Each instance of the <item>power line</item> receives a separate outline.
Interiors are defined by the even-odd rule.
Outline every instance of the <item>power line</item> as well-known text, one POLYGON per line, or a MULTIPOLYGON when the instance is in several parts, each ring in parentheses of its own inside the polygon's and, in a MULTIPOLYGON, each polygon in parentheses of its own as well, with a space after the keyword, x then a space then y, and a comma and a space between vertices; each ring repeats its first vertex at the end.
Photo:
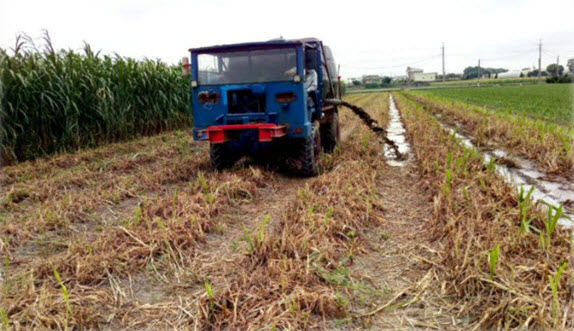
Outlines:
POLYGON ((443 41, 441 49, 442 51, 442 79, 444 83, 446 78, 445 69, 445 50, 444 43, 443 41))
POLYGON ((538 67, 538 71, 537 75, 538 77, 538 81, 540 81, 541 77, 541 66, 542 48, 542 44, 541 39, 540 37, 539 46, 539 50, 538 67))

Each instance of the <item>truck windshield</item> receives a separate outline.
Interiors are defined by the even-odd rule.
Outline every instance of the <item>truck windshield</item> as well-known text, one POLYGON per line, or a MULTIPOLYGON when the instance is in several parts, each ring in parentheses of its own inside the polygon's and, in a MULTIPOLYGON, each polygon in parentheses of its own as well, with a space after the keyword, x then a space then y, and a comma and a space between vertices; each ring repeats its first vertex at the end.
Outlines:
POLYGON ((197 58, 198 74, 198 81, 200 85, 230 84, 253 83, 281 81, 291 81, 296 71, 296 48, 281 48, 279 49, 274 49, 243 51, 203 53, 199 54, 197 58))

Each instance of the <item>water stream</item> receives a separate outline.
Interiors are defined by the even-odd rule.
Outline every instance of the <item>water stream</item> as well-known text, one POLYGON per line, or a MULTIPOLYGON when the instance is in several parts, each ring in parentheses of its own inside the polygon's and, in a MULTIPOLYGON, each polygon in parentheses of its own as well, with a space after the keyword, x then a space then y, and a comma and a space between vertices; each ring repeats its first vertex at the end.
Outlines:
POLYGON ((406 130, 401 120, 400 114, 393 99, 392 95, 389 95, 389 110, 390 120, 387 129, 387 136, 390 140, 394 141, 397 146, 399 151, 402 156, 400 160, 396 160, 394 152, 386 143, 384 147, 384 152, 386 163, 391 166, 401 167, 407 164, 411 155, 410 150, 410 146, 405 136, 406 130))
MULTIPOLYGON (((518 166, 512 167, 502 164, 494 163, 496 172, 502 176, 509 184, 514 185, 518 189, 523 188, 525 193, 533 188, 531 196, 534 201, 539 201, 557 207, 562 204, 563 205, 564 217, 559 220, 559 224, 570 229, 574 226, 574 184, 563 178, 557 177, 551 177, 538 170, 531 161, 515 156, 511 156, 506 151, 499 149, 488 151, 482 151, 474 145, 470 137, 460 133, 454 128, 443 124, 439 121, 440 125, 451 134, 455 136, 461 144, 470 149, 474 149, 481 152, 485 164, 491 163, 493 159, 499 159, 504 158, 510 160, 518 166)), ((436 119, 441 119, 438 115, 436 119)))

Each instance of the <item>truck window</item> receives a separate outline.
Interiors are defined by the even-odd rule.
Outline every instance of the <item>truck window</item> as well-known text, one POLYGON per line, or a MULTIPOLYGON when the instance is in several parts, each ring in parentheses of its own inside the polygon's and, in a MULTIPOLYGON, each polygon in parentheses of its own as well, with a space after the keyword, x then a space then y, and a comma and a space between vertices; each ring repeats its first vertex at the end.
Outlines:
POLYGON ((247 51, 221 52, 203 53, 198 55, 198 59, 199 85, 256 83, 280 81, 291 81, 294 75, 288 73, 296 67, 296 52, 295 48, 280 48, 278 49, 270 49, 247 51))

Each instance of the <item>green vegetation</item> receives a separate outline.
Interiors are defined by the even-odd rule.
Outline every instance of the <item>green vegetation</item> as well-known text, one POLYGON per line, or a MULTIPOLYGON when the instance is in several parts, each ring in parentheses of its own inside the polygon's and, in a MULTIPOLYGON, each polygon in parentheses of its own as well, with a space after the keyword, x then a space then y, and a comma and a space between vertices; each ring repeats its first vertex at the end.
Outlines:
POLYGON ((463 74, 463 79, 468 79, 479 78, 486 74, 489 77, 494 77, 499 73, 507 72, 509 70, 502 68, 485 68, 477 66, 471 67, 473 66, 468 66, 470 67, 465 68, 463 74))
POLYGON ((15 48, 11 51, 0 49, 0 139, 0 156, 5 163, 29 159, 64 150, 75 150, 81 147, 123 140, 140 135, 147 135, 187 125, 190 121, 188 87, 188 79, 181 74, 181 69, 155 60, 138 61, 118 56, 101 55, 86 44, 81 52, 70 50, 54 50, 47 32, 44 36, 45 44, 39 50, 29 37, 19 37, 15 48))
POLYGON ((490 109, 500 110, 509 112, 557 122, 563 124, 571 124, 574 119, 573 93, 573 87, 569 84, 543 84, 541 85, 509 86, 500 87, 496 86, 479 88, 464 88, 442 89, 427 90, 421 93, 426 93, 457 100, 480 106, 486 107, 490 109))
POLYGON ((440 81, 434 82, 430 82, 431 86, 452 86, 450 87, 459 86, 483 86, 506 85, 511 85, 534 84, 539 80, 535 77, 525 77, 523 78, 493 78, 477 79, 457 80, 453 80, 444 82, 440 81))
MULTIPOLYGON (((434 264, 438 277, 446 276, 449 280, 444 283, 443 293, 458 299, 453 307, 460 315, 467 314, 479 321, 475 329, 572 329, 564 320, 571 317, 565 307, 570 299, 565 278, 571 279, 572 275, 566 264, 571 251, 571 232, 556 225, 562 214, 562 207, 554 208, 546 214, 542 208, 524 200, 530 199, 530 195, 512 190, 498 173, 484 163, 482 156, 474 149, 469 149, 452 134, 442 129, 434 114, 435 106, 416 97, 419 92, 392 94, 406 126, 408 139, 413 142, 413 152, 419 164, 419 173, 429 184, 428 188, 433 194, 433 213, 426 222, 440 242, 436 255, 442 258, 434 264), (524 232, 524 220, 528 220, 530 232, 524 232)), ((505 125, 503 117, 489 116, 493 125, 503 125, 512 130, 512 124, 505 125)), ((476 118, 484 118, 490 115, 473 114, 472 110, 455 107, 462 114, 467 113, 476 118)), ((459 121, 473 127, 481 127, 477 121, 456 117, 459 121)), ((444 112, 441 117, 441 122, 453 114, 444 112)), ((496 138, 499 132, 493 131, 492 138, 496 138)))

